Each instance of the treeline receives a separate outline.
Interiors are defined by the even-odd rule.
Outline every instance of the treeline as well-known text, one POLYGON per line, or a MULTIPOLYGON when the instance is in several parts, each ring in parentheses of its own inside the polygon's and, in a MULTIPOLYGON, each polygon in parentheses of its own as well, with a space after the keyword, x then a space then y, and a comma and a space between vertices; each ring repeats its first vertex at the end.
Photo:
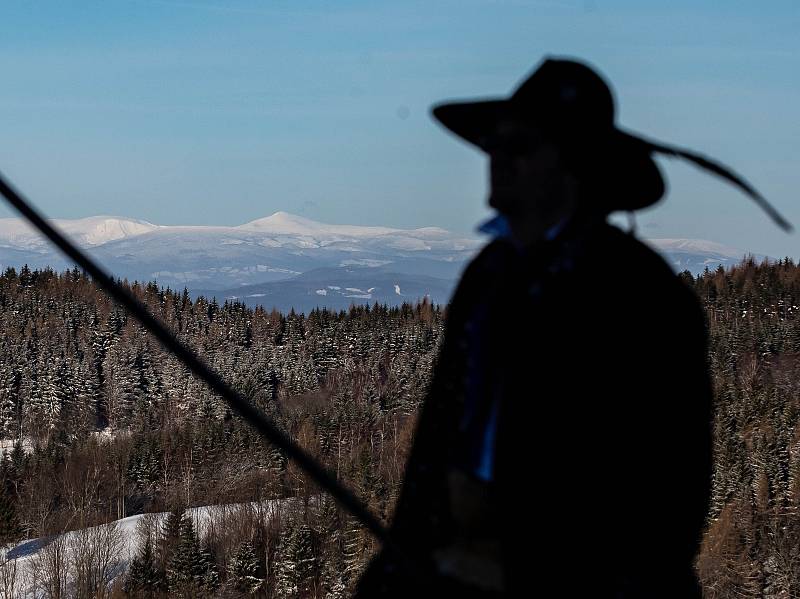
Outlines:
MULTIPOLYGON (((119 582, 115 593, 142 596, 346 597, 375 547, 371 538, 268 443, 264 443, 77 271, 62 273, 7 270, 0 278, 0 356, 0 432, 8 442, 0 468, 0 533, 6 541, 82 528, 136 513, 170 511, 174 515, 139 531, 138 553, 127 580, 119 582), (236 508, 208 527, 196 528, 182 510, 194 505, 260 505, 277 500, 288 502, 278 518, 255 508, 236 508)), ((387 519, 398 493, 417 408, 424 395, 442 334, 444 311, 427 303, 391 308, 377 306, 287 315, 189 297, 187 293, 134 284, 129 286, 166 324, 366 500, 373 511, 387 519)), ((800 597, 800 267, 788 259, 764 264, 749 259, 734 268, 679 276, 696 291, 707 312, 710 342, 709 360, 715 388, 714 469, 708 525, 696 566, 707 597, 800 597)))
POLYGON ((779 598, 800 597, 800 403, 800 268, 790 259, 761 264, 750 259, 735 267, 707 272, 696 278, 685 272, 682 277, 693 286, 705 306, 709 323, 711 367, 715 389, 714 446, 714 468, 709 522, 697 565, 707 598, 779 598))
MULTIPOLYGON (((258 436, 78 271, 58 272, 8 269, 0 278, 0 434, 6 445, 0 467, 0 540, 7 542, 79 529, 144 512, 172 511, 195 505, 230 504, 289 498, 317 498, 281 518, 242 528, 236 542, 216 543, 211 537, 196 539, 208 563, 213 563, 219 586, 213 591, 266 596, 320 595, 336 571, 336 596, 345 596, 374 548, 372 539, 347 515, 331 504, 281 452, 258 436), (260 565, 252 575, 263 582, 247 591, 228 585, 233 557, 244 560, 251 549, 260 565)), ((354 306, 348 311, 316 310, 307 315, 248 309, 240 304, 191 299, 188 294, 135 283, 128 286, 174 332, 366 501, 374 512, 387 519, 399 491, 416 409, 427 387, 442 331, 443 311, 425 302, 412 306, 354 306)), ((145 591, 132 582, 131 593, 177 593, 179 578, 167 576, 170 559, 161 559, 158 582, 145 591)))

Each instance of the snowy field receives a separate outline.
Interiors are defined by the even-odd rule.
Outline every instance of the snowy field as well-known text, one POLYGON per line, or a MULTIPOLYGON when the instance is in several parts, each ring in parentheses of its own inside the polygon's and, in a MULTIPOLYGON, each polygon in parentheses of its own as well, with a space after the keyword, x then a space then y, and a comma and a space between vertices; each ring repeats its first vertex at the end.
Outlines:
MULTIPOLYGON (((38 599, 46 596, 44 569, 53 570, 53 565, 60 553, 60 562, 65 565, 63 577, 67 590, 73 584, 74 564, 80 553, 90 547, 96 552, 99 546, 105 564, 102 575, 110 588, 124 576, 131 561, 136 556, 141 531, 149 527, 157 532, 168 512, 156 513, 135 515, 100 526, 71 531, 61 535, 26 540, 0 549, 0 599, 22 598, 27 599, 38 599)), ((240 510, 252 511, 265 521, 276 517, 290 499, 244 504, 228 504, 190 508, 185 511, 193 520, 198 537, 202 537, 212 522, 240 510)), ((95 556, 94 563, 99 563, 95 556)))

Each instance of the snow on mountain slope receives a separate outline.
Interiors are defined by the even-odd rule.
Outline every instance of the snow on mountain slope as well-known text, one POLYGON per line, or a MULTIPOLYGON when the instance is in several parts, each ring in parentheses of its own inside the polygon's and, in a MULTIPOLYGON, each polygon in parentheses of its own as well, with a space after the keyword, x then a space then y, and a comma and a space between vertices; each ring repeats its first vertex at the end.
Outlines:
MULTIPOLYGON (((645 242, 661 254, 670 265, 677 271, 688 270, 696 275, 702 273, 705 269, 714 270, 720 265, 727 268, 740 262, 748 254, 744 251, 707 240, 687 239, 646 239, 645 242)), ((767 257, 757 254, 752 254, 758 261, 767 257)))
MULTIPOLYGON (((115 276, 129 280, 154 281, 163 286, 211 294, 222 290, 228 295, 253 295, 235 293, 236 287, 287 281, 299 274, 318 269, 336 269, 361 266, 404 275, 402 289, 409 288, 435 296, 447 293, 465 265, 487 241, 485 237, 453 233, 437 227, 406 229, 389 227, 328 224, 283 212, 236 226, 161 226, 135 219, 100 216, 76 220, 52 221, 85 248, 115 276), (433 277, 444 281, 424 281, 422 277, 433 277)), ((28 265, 32 268, 50 267, 59 270, 72 266, 21 219, 0 219, 0 268, 28 265)), ((676 271, 689 270, 696 274, 719 265, 730 266, 740 261, 745 252, 706 240, 680 239, 644 240, 662 254, 676 271)), ((363 271, 355 288, 384 287, 389 281, 378 279, 363 271)), ((282 301, 293 301, 290 293, 302 291, 300 285, 277 286, 272 290, 282 301)), ((303 303, 326 296, 316 293, 316 288, 302 298, 303 303)), ((393 293, 398 302, 403 297, 393 293)))
MULTIPOLYGON (((326 224, 278 211, 271 216, 235 227, 213 226, 160 226, 142 221, 97 217, 75 221, 54 221, 56 225, 74 238, 114 275, 131 280, 155 281, 164 286, 216 290, 283 279, 317 268, 356 265, 373 266, 395 264, 403 273, 441 275, 442 270, 452 274, 483 244, 480 240, 433 227, 410 229, 326 224)), ((51 267, 58 270, 70 267, 64 258, 17 219, 6 219, 0 223, 0 267, 28 265, 33 268, 51 267)))
MULTIPOLYGON (((141 220, 101 216, 97 216, 74 220, 56 219, 50 221, 63 232, 83 246, 97 246, 115 240, 138 236, 158 228, 158 226, 141 220)), ((25 221, 15 218, 0 219, 0 245, 10 246, 19 249, 33 249, 46 248, 48 243, 36 230, 25 221)))
POLYGON ((282 211, 278 211, 270 216, 252 221, 236 227, 238 229, 254 231, 276 235, 291 235, 329 237, 372 237, 392 233, 401 233, 406 232, 401 229, 373 226, 335 225, 322 223, 282 211))
POLYGON ((284 212, 277 212, 270 216, 235 227, 235 229, 246 232, 257 232, 279 238, 293 237, 296 243, 301 238, 307 247, 324 247, 350 243, 354 252, 364 245, 371 246, 378 244, 399 250, 416 251, 424 251, 445 246, 451 248, 458 244, 466 248, 470 243, 469 239, 458 240, 453 234, 444 229, 436 227, 427 227, 415 229, 403 229, 375 226, 338 225, 321 223, 302 217, 284 212))
MULTIPOLYGON (((56 219, 49 221, 83 246, 95 246, 119 239, 141 235, 158 228, 158 226, 141 220, 101 216, 96 216, 76 220, 56 219)), ((0 219, 0 243, 21 249, 46 246, 48 242, 24 220, 13 218, 0 219)))
POLYGON ((684 252, 688 253, 716 255, 735 258, 740 258, 745 253, 740 250, 714 242, 706 240, 688 239, 665 239, 652 239, 646 240, 654 247, 663 252, 684 252))

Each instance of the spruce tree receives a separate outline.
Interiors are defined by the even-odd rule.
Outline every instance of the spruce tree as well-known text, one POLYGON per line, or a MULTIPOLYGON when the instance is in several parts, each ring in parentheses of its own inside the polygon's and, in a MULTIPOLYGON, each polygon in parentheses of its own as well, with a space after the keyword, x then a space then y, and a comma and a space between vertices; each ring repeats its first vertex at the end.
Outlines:
POLYGON ((294 523, 284 530, 278 561, 278 568, 276 584, 279 596, 294 597, 304 596, 314 585, 314 581, 317 571, 317 561, 314 532, 306 523, 294 523))
POLYGON ((161 570, 165 571, 171 560, 180 539, 181 526, 184 519, 184 512, 183 508, 178 508, 168 513, 161 525, 158 546, 158 563, 161 570))
POLYGON ((247 594, 255 594, 263 587, 264 579, 258 577, 259 565, 257 557, 252 544, 248 542, 245 542, 240 545, 238 550, 232 557, 228 566, 229 583, 231 587, 240 592, 247 594))
POLYGON ((148 535, 145 540, 138 553, 131 563, 125 580, 124 591, 129 594, 134 594, 139 596, 152 597, 164 586, 164 579, 163 574, 157 567, 154 553, 150 536, 148 535))
POLYGON ((11 492, 10 486, 3 479, 3 483, 0 487, 0 544, 4 544, 17 539, 20 531, 17 516, 16 505, 11 492))
POLYGON ((179 539, 167 568, 167 579, 170 591, 184 596, 193 597, 202 591, 209 592, 219 587, 219 576, 213 558, 208 550, 201 550, 191 518, 183 516, 180 526, 179 539))

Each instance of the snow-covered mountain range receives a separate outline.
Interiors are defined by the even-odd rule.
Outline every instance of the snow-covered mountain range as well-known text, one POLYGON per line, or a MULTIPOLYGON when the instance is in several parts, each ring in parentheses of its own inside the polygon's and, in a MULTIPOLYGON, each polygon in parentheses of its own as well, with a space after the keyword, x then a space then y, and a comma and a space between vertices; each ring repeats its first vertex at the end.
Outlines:
POLYGON ((677 271, 683 271, 688 270, 695 274, 700 274, 707 268, 714 271, 720 264, 724 267, 729 267, 741 262, 746 255, 751 255, 759 261, 768 257, 762 254, 756 254, 727 246, 712 241, 692 239, 645 239, 644 241, 661 254, 673 267, 677 271))
MULTIPOLYGON (((385 227, 326 224, 284 212, 233 227, 213 226, 165 226, 134 219, 100 216, 74 220, 54 220, 54 224, 74 239, 115 276, 130 280, 151 281, 177 289, 188 288, 193 294, 215 295, 218 299, 234 297, 249 304, 307 311, 317 305, 340 308, 359 302, 399 303, 427 296, 434 302, 447 302, 464 264, 477 252, 487 239, 454 233, 435 227, 408 229, 385 227)), ((65 269, 71 265, 21 219, 0 219, 0 266, 65 269)), ((700 272, 706 267, 728 266, 739 261, 746 252, 704 240, 656 239, 648 240, 677 270, 700 272)))

